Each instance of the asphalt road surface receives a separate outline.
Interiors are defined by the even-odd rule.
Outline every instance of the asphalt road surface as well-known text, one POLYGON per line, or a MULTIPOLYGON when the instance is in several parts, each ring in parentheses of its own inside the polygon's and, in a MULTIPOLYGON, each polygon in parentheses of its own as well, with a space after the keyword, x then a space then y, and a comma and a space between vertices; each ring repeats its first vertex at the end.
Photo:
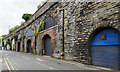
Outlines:
MULTIPOLYGON (((90 69, 86 67, 81 65, 82 66, 79 66, 67 63, 59 60, 53 59, 49 57, 35 55, 26 53, 19 52, 9 51, 1 51, 3 52, 0 51, 4 57, 9 61, 12 66, 12 68, 13 66, 15 70, 90 70, 90 69)), ((0 64, 1 62, 1 57, 0 59, 0 64)), ((0 66, 1 68, 1 63, 0 66)))

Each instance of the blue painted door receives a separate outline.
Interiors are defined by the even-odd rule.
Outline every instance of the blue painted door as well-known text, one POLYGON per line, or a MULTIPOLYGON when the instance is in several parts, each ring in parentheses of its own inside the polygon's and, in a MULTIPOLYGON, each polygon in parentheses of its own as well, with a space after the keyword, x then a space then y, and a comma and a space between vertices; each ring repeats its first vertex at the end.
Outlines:
POLYGON ((44 45, 45 43, 45 55, 51 56, 51 37, 47 35, 46 37, 45 35, 45 39, 43 40, 45 40, 44 45))
POLYGON ((116 30, 111 28, 107 29, 105 29, 95 34, 95 35, 92 40, 91 47, 92 45, 91 50, 91 52, 92 64, 106 67, 115 69, 119 69, 120 67, 120 63, 119 61, 120 57, 119 53, 120 55, 120 35, 119 37, 120 33, 116 30))

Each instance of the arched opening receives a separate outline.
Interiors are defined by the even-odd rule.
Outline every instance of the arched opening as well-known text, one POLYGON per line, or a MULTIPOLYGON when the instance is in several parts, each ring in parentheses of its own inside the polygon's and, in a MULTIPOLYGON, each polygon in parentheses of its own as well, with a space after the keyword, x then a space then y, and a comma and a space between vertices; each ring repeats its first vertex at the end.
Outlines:
POLYGON ((48 17, 44 20, 45 22, 45 29, 47 29, 56 25, 57 25, 57 21, 52 17, 48 17))
POLYGON ((91 41, 91 47, 90 51, 91 59, 91 63, 94 65, 102 66, 115 69, 120 69, 120 61, 119 63, 120 57, 120 35, 119 31, 115 30, 117 29, 110 28, 107 28, 103 29, 99 31, 96 32, 93 37, 91 41))
POLYGON ((51 48, 51 37, 49 35, 45 35, 43 38, 44 51, 44 54, 48 56, 51 56, 52 55, 51 48))
POLYGON ((2 41, 2 47, 4 47, 4 41, 2 41))
POLYGON ((26 38, 32 36, 33 34, 32 30, 33 31, 30 27, 26 32, 25 38, 26 36, 26 38))
POLYGON ((18 52, 20 52, 20 42, 18 42, 18 52))
POLYGON ((6 40, 7 50, 10 50, 10 39, 8 39, 6 40))
POLYGON ((10 50, 12 50, 12 38, 10 41, 10 50))
POLYGON ((12 49, 14 52, 15 48, 15 41, 16 40, 12 39, 12 49))
POLYGON ((31 42, 30 38, 27 42, 27 53, 33 52, 32 51, 31 48, 32 50, 31 46, 31 42))

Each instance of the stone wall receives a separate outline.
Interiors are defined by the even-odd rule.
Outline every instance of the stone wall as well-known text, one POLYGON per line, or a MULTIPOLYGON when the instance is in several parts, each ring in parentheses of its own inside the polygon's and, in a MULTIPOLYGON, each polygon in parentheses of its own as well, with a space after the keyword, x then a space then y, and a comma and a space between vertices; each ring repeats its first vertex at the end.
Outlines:
MULTIPOLYGON (((44 31, 39 33, 39 35, 37 39, 37 54, 40 54, 41 56, 42 42, 41 36, 43 36, 48 33, 51 34, 51 33, 55 33, 55 35, 50 36, 53 37, 55 39, 53 43, 55 43, 53 49, 53 56, 56 58, 60 58, 60 54, 62 51, 62 39, 63 41, 62 33, 63 11, 62 12, 63 8, 65 11, 64 15, 65 15, 64 19, 65 23, 64 25, 65 29, 64 28, 65 32, 64 34, 65 36, 65 44, 64 42, 65 48, 65 59, 67 60, 71 60, 87 64, 90 64, 91 62, 90 49, 91 45, 90 47, 91 40, 95 33, 98 31, 107 27, 111 27, 117 29, 119 32, 120 30, 119 26, 120 14, 120 2, 66 2, 64 3, 58 2, 42 14, 35 19, 35 21, 34 21, 23 30, 24 36, 27 30, 27 29, 31 28, 34 30, 36 30, 38 27, 41 21, 48 17, 52 17, 56 20, 58 25, 57 26, 50 29, 44 30, 44 31)), ((26 51, 26 43, 27 39, 25 39, 24 41, 25 53, 26 51)), ((34 41, 34 36, 32 36, 32 41, 34 41)))
MULTIPOLYGON (((91 40, 93 36, 97 31, 107 27, 111 27, 116 29, 119 30, 120 30, 119 26, 120 12, 120 2, 72 2, 66 3, 68 2, 60 4, 62 5, 62 6, 65 10, 65 19, 64 17, 65 23, 65 59, 68 60, 72 60, 83 63, 88 64, 92 63, 91 62, 90 50, 90 46, 91 40)), ((63 12, 62 14, 62 9, 60 9, 58 15, 58 24, 57 37, 56 35, 57 39, 56 38, 57 45, 56 52, 59 51, 61 52, 62 50, 62 36, 61 38, 62 32, 62 19, 63 12)))

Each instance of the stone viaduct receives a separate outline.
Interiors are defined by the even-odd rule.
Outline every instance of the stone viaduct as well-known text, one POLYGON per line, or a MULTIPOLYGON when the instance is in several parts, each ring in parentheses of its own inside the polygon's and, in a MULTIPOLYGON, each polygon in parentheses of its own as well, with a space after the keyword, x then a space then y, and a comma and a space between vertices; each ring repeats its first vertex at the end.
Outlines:
MULTIPOLYGON (((96 39, 100 39, 104 42, 106 40, 106 36, 108 33, 108 36, 110 32, 106 33, 107 34, 102 34, 101 31, 103 31, 107 29, 113 31, 118 31, 119 34, 120 28, 120 10, 120 2, 63 2, 50 2, 48 1, 38 10, 35 12, 33 16, 36 15, 36 16, 35 20, 34 20, 28 24, 25 24, 21 26, 17 29, 12 32, 5 37, 5 40, 9 39, 12 43, 12 37, 13 33, 17 33, 18 35, 20 34, 23 38, 23 36, 25 37, 20 40, 17 40, 15 44, 16 48, 16 51, 21 51, 33 53, 35 49, 36 51, 38 55, 47 55, 56 58, 60 58, 60 53, 62 52, 63 46, 63 32, 62 34, 63 28, 63 19, 64 21, 64 52, 65 60, 70 60, 75 61, 86 64, 90 64, 103 66, 113 68, 119 69, 120 68, 119 65, 120 64, 116 59, 117 67, 114 63, 111 65, 107 65, 105 61, 103 60, 103 65, 98 64, 99 61, 95 60, 97 61, 94 60, 95 56, 91 54, 96 53, 92 45, 96 35, 98 34, 96 33, 101 33, 101 37, 96 39), (34 40, 35 42, 35 37, 32 31, 34 30, 37 31, 41 21, 44 21, 45 23, 45 27, 43 31, 40 31, 38 35, 36 41, 37 42, 36 49, 35 47, 34 40), (63 10, 64 8, 64 12, 63 14, 63 10), (64 14, 64 19, 63 17, 64 14)), ((108 60, 110 59, 105 59, 109 61, 107 62, 113 63, 108 60)), ((114 38, 110 39, 108 40, 114 40, 114 38)), ((100 47, 100 45, 97 45, 97 47, 100 47)), ((115 47, 118 47, 118 45, 115 45, 115 47)), ((120 59, 119 57, 120 55, 118 55, 119 60, 120 59)), ((112 57, 112 55, 107 55, 110 56, 112 57)), ((108 47, 104 47, 102 48, 106 48, 108 47)), ((97 41, 100 43, 102 42, 97 41)), ((112 33, 111 37, 113 35, 112 33)), ((112 46, 112 45, 113 44, 109 45, 112 46)), ((118 48, 117 52, 119 50, 118 48)), ((100 59, 102 60, 104 58, 100 59)), ((111 52, 112 53, 112 49, 111 52)))

